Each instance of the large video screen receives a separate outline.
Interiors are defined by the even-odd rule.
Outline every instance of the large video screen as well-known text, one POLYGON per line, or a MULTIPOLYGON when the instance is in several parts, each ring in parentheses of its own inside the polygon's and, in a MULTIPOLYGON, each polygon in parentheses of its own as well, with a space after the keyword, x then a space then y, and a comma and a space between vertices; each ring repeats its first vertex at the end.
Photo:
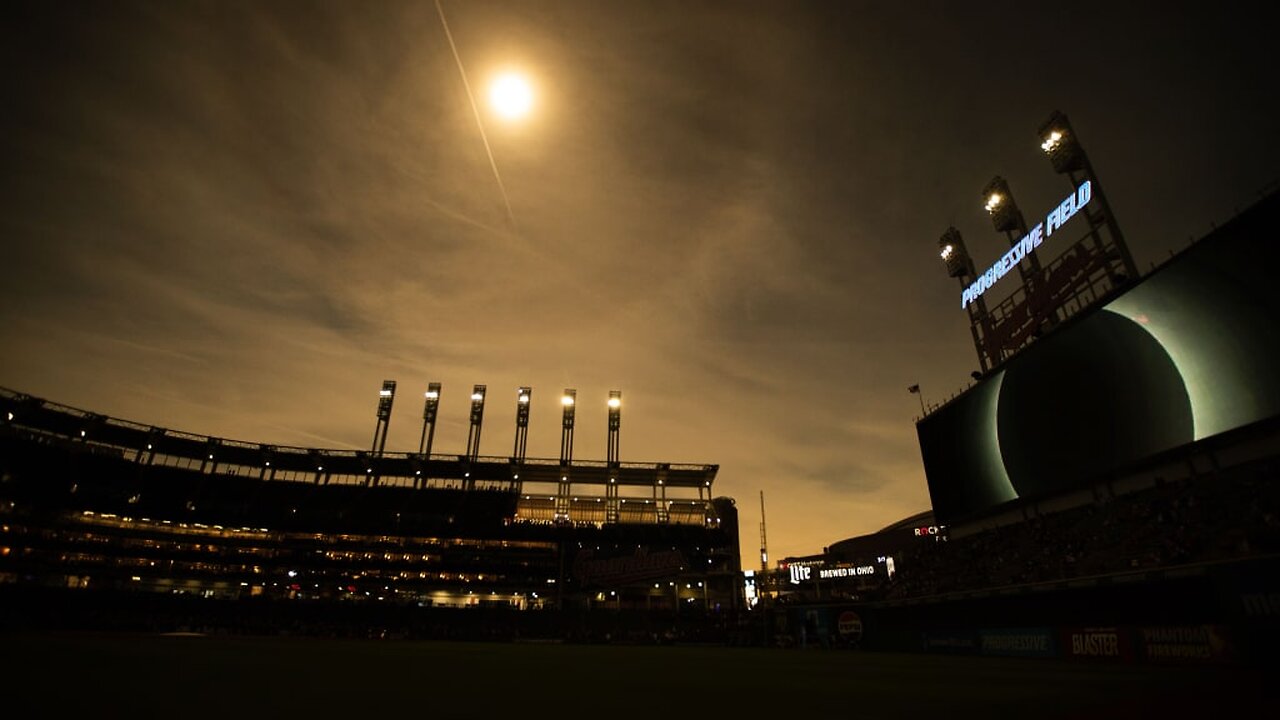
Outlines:
POLYGON ((1093 482, 1103 475, 1163 451, 1280 414, 1280 243, 1273 237, 1280 217, 1280 194, 1273 194, 1171 260, 1121 296, 1029 346, 980 383, 918 423, 917 429, 934 512, 939 522, 953 523, 1014 499, 1046 497, 1093 482))

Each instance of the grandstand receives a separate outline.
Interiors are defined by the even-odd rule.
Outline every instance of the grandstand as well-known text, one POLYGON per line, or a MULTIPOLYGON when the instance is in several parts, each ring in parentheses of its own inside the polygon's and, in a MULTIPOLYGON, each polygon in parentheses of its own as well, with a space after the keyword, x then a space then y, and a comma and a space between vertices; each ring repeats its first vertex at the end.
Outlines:
MULTIPOLYGON (((716 466, 357 451, 275 446, 192 434, 99 415, 6 389, 0 391, 0 592, 48 603, 109 604, 124 616, 132 606, 158 617, 169 607, 243 614, 245 607, 262 608, 283 627, 308 614, 299 603, 345 608, 336 613, 385 613, 427 608, 527 610, 632 610, 703 615, 738 608, 740 588, 736 509, 731 498, 712 497, 716 466)), ((9 614, 8 623, 26 622, 9 614)))

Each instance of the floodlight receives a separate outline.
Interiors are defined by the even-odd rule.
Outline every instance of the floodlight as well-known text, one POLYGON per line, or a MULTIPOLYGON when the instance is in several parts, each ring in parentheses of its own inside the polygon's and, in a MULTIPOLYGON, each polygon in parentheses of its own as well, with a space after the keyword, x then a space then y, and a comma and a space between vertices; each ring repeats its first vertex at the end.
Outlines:
POLYGON ((470 427, 468 441, 467 456, 473 463, 478 456, 486 390, 486 386, 481 384, 475 384, 471 398, 470 427))
POLYGON ((946 266, 949 277, 963 277, 973 274, 972 263, 959 232, 955 227, 949 227, 939 239, 940 256, 946 266))
POLYGON ((530 409, 531 387, 522 385, 518 390, 518 398, 516 414, 516 431, 512 459, 521 464, 525 459, 527 440, 527 428, 529 420, 530 409))
POLYGON ((379 392, 379 400, 377 408, 377 422, 371 450, 380 454, 385 448, 387 432, 391 415, 397 381, 391 380, 385 380, 379 392))
POLYGON ((377 411, 378 419, 389 419, 396 387, 396 381, 392 380, 385 380, 379 392, 379 401, 377 411))
POLYGON ((441 383, 430 383, 427 390, 424 394, 424 420, 431 422, 435 422, 441 391, 441 383))
POLYGON ((568 465, 572 460, 573 440, 575 417, 576 389, 566 388, 562 396, 563 415, 562 424, 562 439, 560 457, 560 465, 568 465))
POLYGON ((419 454, 429 456, 433 442, 434 428, 438 412, 438 407, 442 384, 432 381, 424 394, 425 400, 424 404, 423 425, 419 448, 419 454))
POLYGON ((616 466, 619 461, 619 443, 621 391, 611 389, 609 393, 608 406, 608 438, 607 461, 610 466, 616 466))
POLYGON ((1075 171, 1084 170, 1087 164, 1083 150, 1066 116, 1062 112, 1054 111, 1040 129, 1041 148, 1049 158, 1055 171, 1059 173, 1067 173, 1075 171))
POLYGON ((991 217, 996 230, 1002 232, 1017 231, 1024 223, 1006 181, 1001 176, 995 176, 984 189, 982 195, 986 199, 984 207, 991 217))

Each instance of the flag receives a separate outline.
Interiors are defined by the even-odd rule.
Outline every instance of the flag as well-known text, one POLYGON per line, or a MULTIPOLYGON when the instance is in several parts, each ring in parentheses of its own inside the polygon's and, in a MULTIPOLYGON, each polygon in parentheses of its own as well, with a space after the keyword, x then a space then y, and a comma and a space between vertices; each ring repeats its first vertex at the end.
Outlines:
POLYGON ((919 393, 920 389, 919 384, 909 386, 908 391, 910 393, 919 393))

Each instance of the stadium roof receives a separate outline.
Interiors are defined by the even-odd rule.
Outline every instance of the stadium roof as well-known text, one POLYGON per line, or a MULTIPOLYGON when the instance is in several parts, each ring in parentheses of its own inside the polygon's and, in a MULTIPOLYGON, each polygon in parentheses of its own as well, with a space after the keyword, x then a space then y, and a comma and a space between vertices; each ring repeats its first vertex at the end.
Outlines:
POLYGON ((936 524, 933 510, 931 509, 907 517, 901 520, 895 522, 883 528, 879 532, 885 532, 893 530, 936 524))

